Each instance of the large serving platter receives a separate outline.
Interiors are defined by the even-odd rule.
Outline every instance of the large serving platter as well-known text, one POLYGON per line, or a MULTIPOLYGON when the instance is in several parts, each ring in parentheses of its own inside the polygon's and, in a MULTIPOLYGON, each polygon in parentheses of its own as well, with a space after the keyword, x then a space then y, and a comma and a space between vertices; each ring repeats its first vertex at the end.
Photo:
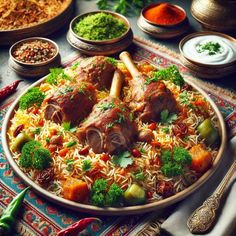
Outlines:
POLYGON ((69 20, 71 15, 72 15, 74 2, 73 0, 67 0, 67 4, 63 10, 58 14, 52 18, 51 19, 39 24, 28 27, 18 29, 6 30, 0 30, 0 45, 10 45, 14 43, 19 40, 30 37, 39 36, 41 36, 40 37, 49 35, 55 32, 65 25, 69 20))
MULTIPOLYGON (((14 115, 14 111, 18 108, 19 99, 28 89, 19 96, 14 102, 9 109, 5 117, 2 129, 2 141, 3 147, 6 157, 12 168, 15 172, 26 184, 30 186, 40 195, 47 199, 64 207, 72 209, 72 210, 101 215, 125 215, 138 214, 152 211, 162 209, 175 203, 185 198, 196 190, 211 177, 219 165, 222 159, 224 150, 226 146, 226 138, 227 140, 225 124, 223 117, 215 104, 209 96, 200 88, 192 82, 187 79, 184 80, 204 96, 211 105, 216 115, 219 129, 220 137, 220 144, 218 153, 213 163, 211 168, 206 172, 194 183, 187 188, 180 192, 172 196, 162 200, 155 202, 149 203, 142 205, 122 207, 117 208, 109 207, 103 208, 85 204, 74 202, 55 195, 49 192, 35 183, 22 171, 14 160, 11 152, 9 146, 9 140, 7 134, 7 132, 11 124, 11 120, 14 115)), ((37 86, 44 81, 47 77, 44 77, 30 86, 30 88, 37 86)))

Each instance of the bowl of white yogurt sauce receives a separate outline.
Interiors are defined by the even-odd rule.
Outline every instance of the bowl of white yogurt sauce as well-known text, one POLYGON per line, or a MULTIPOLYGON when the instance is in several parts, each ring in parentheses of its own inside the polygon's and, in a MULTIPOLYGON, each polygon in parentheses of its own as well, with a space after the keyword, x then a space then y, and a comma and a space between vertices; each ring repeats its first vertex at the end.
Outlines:
POLYGON ((182 39, 179 45, 179 49, 181 54, 180 58, 183 65, 185 66, 192 72, 198 76, 205 78, 217 78, 225 76, 236 72, 236 40, 233 38, 225 34, 214 32, 208 32, 199 32, 188 35, 182 39))

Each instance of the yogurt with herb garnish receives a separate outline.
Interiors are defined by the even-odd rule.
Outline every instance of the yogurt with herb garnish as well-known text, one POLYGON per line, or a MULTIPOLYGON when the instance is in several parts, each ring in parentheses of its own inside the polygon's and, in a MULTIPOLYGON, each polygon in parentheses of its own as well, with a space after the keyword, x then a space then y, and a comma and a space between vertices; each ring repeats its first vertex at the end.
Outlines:
POLYGON ((221 65, 236 61, 236 43, 233 42, 226 38, 215 35, 207 35, 205 36, 201 36, 195 37, 185 42, 182 48, 184 55, 190 59, 200 63, 211 65, 221 65))

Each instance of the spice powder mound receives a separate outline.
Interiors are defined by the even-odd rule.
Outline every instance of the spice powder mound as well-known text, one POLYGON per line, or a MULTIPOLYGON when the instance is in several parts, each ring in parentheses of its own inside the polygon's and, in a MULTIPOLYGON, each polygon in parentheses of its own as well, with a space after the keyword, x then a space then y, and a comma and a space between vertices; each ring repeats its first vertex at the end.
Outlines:
POLYGON ((186 14, 184 11, 177 7, 173 5, 166 3, 163 3, 156 5, 146 10, 143 14, 146 19, 150 21, 159 25, 173 25, 177 24, 181 22, 186 18, 186 14))
POLYGON ((21 44, 14 50, 12 54, 15 59, 21 62, 26 63, 34 64, 46 62, 47 61, 54 57, 57 52, 57 50, 54 45, 46 41, 39 40, 35 40, 33 41, 25 42, 21 44))

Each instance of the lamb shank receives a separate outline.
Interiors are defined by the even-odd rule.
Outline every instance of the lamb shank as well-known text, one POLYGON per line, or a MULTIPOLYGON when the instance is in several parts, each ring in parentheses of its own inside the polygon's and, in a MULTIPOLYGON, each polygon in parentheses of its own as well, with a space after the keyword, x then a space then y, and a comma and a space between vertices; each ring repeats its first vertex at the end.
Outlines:
POLYGON ((72 86, 67 86, 61 87, 57 93, 49 99, 46 107, 44 116, 46 120, 51 120, 56 123, 70 122, 74 125, 78 125, 84 118, 88 116, 92 109, 92 108, 97 101, 95 87, 90 83, 81 82, 72 86))
POLYGON ((82 60, 77 69, 78 78, 77 76, 78 81, 84 81, 92 83, 97 89, 110 89, 111 84, 113 76, 115 70, 115 66, 113 65, 109 59, 109 57, 101 56, 93 56, 95 57, 84 58, 86 59, 82 60))
POLYGON ((128 149, 129 145, 133 142, 137 134, 137 129, 136 125, 133 121, 133 118, 129 109, 124 103, 120 101, 118 97, 120 93, 121 86, 122 82, 121 73, 122 72, 116 71, 114 75, 110 92, 110 96, 102 100, 97 104, 94 107, 91 113, 86 121, 81 125, 80 130, 78 137, 83 141, 87 140, 86 141, 88 145, 92 148, 95 153, 99 153, 106 152, 110 154, 116 153, 121 150, 128 149))
POLYGON ((142 122, 148 123, 159 120, 161 112, 166 109, 170 112, 177 112, 177 104, 175 99, 173 95, 163 82, 159 81, 148 83, 146 76, 141 74, 138 70, 131 58, 130 54, 127 52, 123 52, 120 54, 120 58, 124 63, 131 74, 133 79, 129 81, 129 85, 131 90, 131 95, 128 101, 128 105, 135 114, 139 117, 142 122))

